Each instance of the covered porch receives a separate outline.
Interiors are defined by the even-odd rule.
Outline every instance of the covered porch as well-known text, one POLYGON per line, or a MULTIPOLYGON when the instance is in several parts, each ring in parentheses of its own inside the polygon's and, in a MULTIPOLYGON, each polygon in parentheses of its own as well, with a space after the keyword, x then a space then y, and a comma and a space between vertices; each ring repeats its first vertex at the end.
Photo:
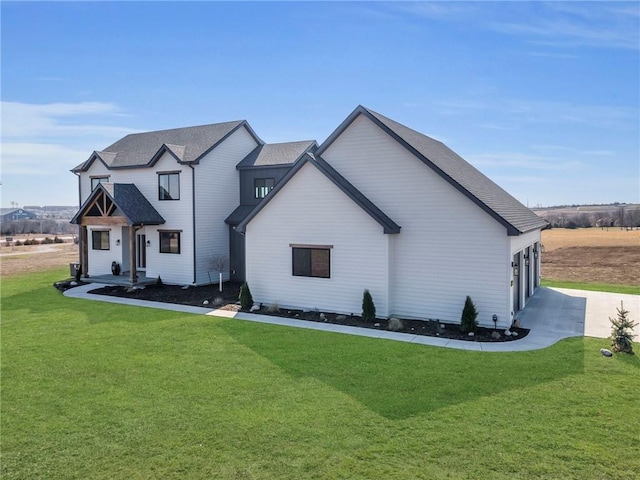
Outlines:
MULTIPOLYGON (((148 279, 140 268, 146 264, 146 243, 144 235, 138 235, 138 231, 146 225, 159 225, 166 222, 134 184, 100 183, 89 196, 71 222, 80 225, 80 264, 81 278, 86 281, 93 281, 118 285, 136 285, 153 283, 156 279, 148 279), (122 240, 116 239, 115 247, 121 247, 121 253, 113 263, 117 265, 118 271, 122 266, 122 272, 112 270, 112 275, 107 271, 89 276, 91 258, 89 244, 93 241, 93 248, 97 254, 106 249, 101 244, 96 251, 96 238, 89 239, 89 229, 101 229, 105 227, 121 231, 122 240)), ((109 234, 105 243, 109 243, 110 248, 111 237, 109 234)))

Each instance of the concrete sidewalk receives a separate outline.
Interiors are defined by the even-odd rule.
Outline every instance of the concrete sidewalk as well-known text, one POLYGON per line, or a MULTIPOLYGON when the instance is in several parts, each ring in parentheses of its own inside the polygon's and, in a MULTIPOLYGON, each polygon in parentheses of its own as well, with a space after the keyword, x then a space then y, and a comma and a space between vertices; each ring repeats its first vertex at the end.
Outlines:
POLYGON ((565 338, 584 335, 605 338, 609 336, 610 332, 608 317, 616 314, 615 308, 623 300, 633 319, 637 321, 640 308, 640 296, 612 294, 571 290, 540 288, 530 300, 526 308, 519 317, 523 328, 531 329, 525 338, 506 342, 489 343, 457 340, 322 323, 304 321, 286 318, 223 310, 212 310, 207 308, 90 294, 90 290, 100 288, 104 285, 94 283, 73 288, 64 292, 65 296, 106 302, 222 317, 269 324, 400 341, 425 345, 476 351, 508 352, 534 350, 548 347, 565 338))

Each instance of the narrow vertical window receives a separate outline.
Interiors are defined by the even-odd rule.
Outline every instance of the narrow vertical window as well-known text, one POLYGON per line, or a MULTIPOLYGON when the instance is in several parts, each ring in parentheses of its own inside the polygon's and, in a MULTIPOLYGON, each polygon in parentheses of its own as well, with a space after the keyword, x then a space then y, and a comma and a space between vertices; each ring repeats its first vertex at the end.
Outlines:
POLYGON ((275 182, 275 178, 260 178, 254 180, 254 191, 256 199, 261 199, 267 196, 268 193, 274 188, 275 182))

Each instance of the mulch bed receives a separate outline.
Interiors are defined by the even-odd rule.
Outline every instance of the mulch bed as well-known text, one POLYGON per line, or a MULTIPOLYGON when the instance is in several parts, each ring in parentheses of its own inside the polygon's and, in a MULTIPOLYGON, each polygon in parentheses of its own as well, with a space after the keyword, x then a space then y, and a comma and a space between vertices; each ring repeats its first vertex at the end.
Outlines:
MULTIPOLYGON (((148 285, 144 287, 108 286, 89 291, 93 294, 113 296, 160 302, 239 311, 238 297, 240 284, 226 281, 223 285, 223 292, 219 293, 217 285, 183 287, 178 285, 148 285)), ((478 327, 473 337, 461 333, 459 325, 442 323, 436 320, 413 320, 401 319, 401 327, 392 330, 396 332, 478 342, 501 342, 517 340, 526 336, 530 330, 521 328, 510 328, 511 332, 515 332, 518 336, 504 336, 504 330, 490 328, 478 327)), ((327 312, 280 309, 261 305, 259 310, 252 313, 271 315, 309 321, 335 324, 380 330, 390 330, 388 319, 378 319, 374 322, 364 322, 361 317, 353 315, 344 315, 327 312)))

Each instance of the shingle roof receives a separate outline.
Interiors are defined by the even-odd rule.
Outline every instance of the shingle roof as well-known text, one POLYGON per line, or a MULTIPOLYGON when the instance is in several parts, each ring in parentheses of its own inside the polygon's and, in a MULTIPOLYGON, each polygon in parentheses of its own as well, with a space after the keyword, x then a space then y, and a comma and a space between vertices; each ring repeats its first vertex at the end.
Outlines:
POLYGON ((384 234, 392 234, 399 233, 401 227, 398 225, 367 198, 323 159, 311 153, 306 153, 292 168, 265 198, 256 206, 249 213, 238 225, 236 229, 240 232, 244 232, 246 226, 277 194, 300 169, 307 163, 311 163, 378 223, 382 226, 384 234))
POLYGON ((302 155, 308 151, 314 151, 317 146, 316 140, 308 140, 295 142, 268 144, 260 145, 255 149, 236 166, 240 169, 250 167, 283 165, 290 165, 296 162, 302 155))
POLYGON ((225 223, 230 224, 228 225, 236 226, 246 218, 256 206, 254 205, 241 205, 234 210, 225 220, 225 223))
POLYGON ((86 171, 95 160, 99 159, 110 169, 152 166, 165 151, 170 152, 180 163, 195 163, 229 135, 244 125, 258 143, 263 143, 254 133, 246 121, 233 121, 223 123, 131 134, 124 137, 100 152, 94 152, 89 159, 73 169, 74 172, 86 171))
POLYGON ((127 220, 128 225, 158 225, 166 223, 164 219, 138 189, 134 184, 110 183, 100 183, 83 204, 71 221, 74 224, 80 223, 81 219, 87 212, 93 201, 96 197, 104 192, 111 199, 127 220))
POLYGON ((351 123, 358 115, 363 114, 370 119, 398 141, 460 191, 499 221, 506 227, 510 235, 515 235, 547 226, 547 222, 521 203, 490 179, 441 142, 429 137, 364 107, 359 106, 317 150, 317 154, 321 155, 328 147, 351 123))

